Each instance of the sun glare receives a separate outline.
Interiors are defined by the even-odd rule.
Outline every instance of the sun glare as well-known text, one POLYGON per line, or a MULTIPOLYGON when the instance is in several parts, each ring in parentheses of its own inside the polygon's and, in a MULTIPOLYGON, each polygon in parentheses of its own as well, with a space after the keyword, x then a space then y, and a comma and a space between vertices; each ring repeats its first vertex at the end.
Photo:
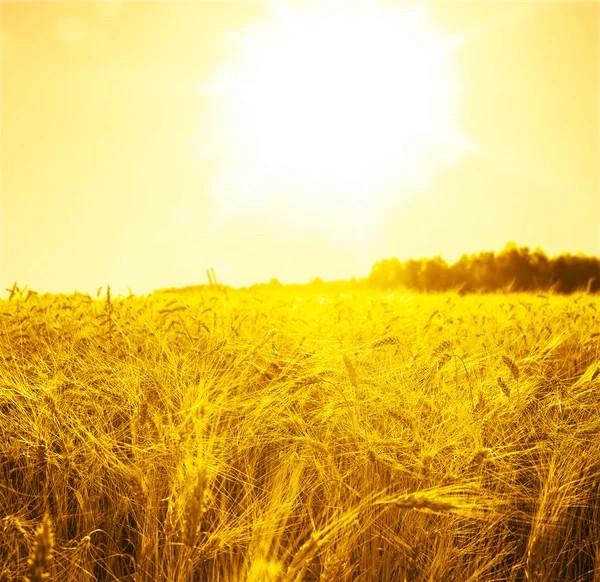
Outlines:
POLYGON ((225 208, 262 207, 279 202, 295 220, 304 219, 307 226, 332 228, 330 211, 369 221, 426 184, 439 166, 450 162, 466 148, 457 126, 458 81, 452 57, 459 40, 436 31, 424 6, 401 10, 374 5, 350 8, 331 5, 311 10, 273 9, 270 20, 246 29, 236 37, 231 58, 216 69, 210 82, 203 87, 213 96, 220 113, 215 131, 222 162, 218 190, 219 199, 225 208))

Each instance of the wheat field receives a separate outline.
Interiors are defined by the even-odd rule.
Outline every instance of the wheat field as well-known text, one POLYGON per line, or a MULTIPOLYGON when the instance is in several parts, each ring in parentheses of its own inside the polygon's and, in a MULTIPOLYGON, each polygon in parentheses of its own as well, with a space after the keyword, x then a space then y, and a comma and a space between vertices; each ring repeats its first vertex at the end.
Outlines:
POLYGON ((124 297, 19 293, 0 303, 0 580, 270 582, 600 580, 600 298, 584 294, 411 295, 360 290, 344 292, 279 287, 245 291, 209 286, 200 290, 124 297))

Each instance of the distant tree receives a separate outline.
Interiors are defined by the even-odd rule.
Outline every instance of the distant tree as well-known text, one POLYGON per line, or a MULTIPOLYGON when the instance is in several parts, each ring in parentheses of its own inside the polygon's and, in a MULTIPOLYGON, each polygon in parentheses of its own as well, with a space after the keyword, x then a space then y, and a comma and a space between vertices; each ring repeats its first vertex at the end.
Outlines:
POLYGON ((382 260, 374 264, 368 279, 369 285, 377 288, 384 289, 396 288, 402 284, 402 263, 396 258, 382 260))
POLYGON ((510 242, 497 254, 491 251, 486 251, 471 255, 463 254, 458 261, 450 265, 438 256, 431 259, 409 260, 402 262, 395 258, 387 259, 374 264, 367 281, 369 286, 383 289, 396 288, 401 286, 420 291, 441 291, 451 288, 460 289, 462 293, 479 291, 484 292, 493 292, 503 289, 518 291, 544 290, 550 288, 562 293, 571 293, 577 290, 593 293, 600 292, 600 258, 566 253, 550 260, 538 246, 532 253, 528 247, 518 247, 516 243, 510 242))
POLYGON ((531 262, 534 274, 533 283, 534 288, 539 289, 545 289, 549 287, 551 283, 552 274, 551 270, 552 266, 550 261, 540 247, 537 247, 531 256, 531 262))
POLYGON ((474 279, 471 267, 471 260, 469 256, 464 254, 450 267, 452 287, 459 288, 464 292, 470 292, 475 290, 474 279))
POLYGON ((469 268, 471 272, 472 285, 474 289, 492 292, 501 288, 503 284, 502 277, 498 270, 496 255, 492 252, 482 252, 477 255, 472 256, 471 263, 469 268))
POLYGON ((405 262, 402 274, 402 283, 409 288, 417 290, 423 290, 422 277, 422 262, 412 259, 410 259, 405 262))
POLYGON ((443 260, 440 256, 437 256, 432 259, 423 260, 422 271, 421 270, 422 285, 426 291, 442 291, 448 289, 450 286, 450 282, 447 262, 443 260))
POLYGON ((501 279, 505 286, 510 286, 514 291, 527 290, 531 287, 533 275, 530 259, 530 253, 528 247, 518 248, 515 242, 509 242, 497 257, 496 265, 501 279))

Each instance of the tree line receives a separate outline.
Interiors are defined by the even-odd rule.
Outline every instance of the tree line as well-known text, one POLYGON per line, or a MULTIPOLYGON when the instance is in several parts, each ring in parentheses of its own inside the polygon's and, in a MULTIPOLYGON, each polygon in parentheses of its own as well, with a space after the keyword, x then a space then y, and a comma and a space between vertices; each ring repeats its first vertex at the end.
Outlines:
POLYGON ((439 257, 402 261, 396 258, 386 259, 375 263, 368 278, 369 286, 384 289, 391 289, 402 287, 419 291, 443 291, 457 288, 462 292, 492 292, 504 290, 517 291, 535 291, 550 290, 560 293, 570 293, 582 290, 594 293, 600 291, 600 258, 566 253, 550 258, 538 247, 533 252, 527 247, 519 247, 514 243, 508 243, 504 249, 498 253, 487 251, 469 255, 465 254, 457 261, 451 264, 439 257))

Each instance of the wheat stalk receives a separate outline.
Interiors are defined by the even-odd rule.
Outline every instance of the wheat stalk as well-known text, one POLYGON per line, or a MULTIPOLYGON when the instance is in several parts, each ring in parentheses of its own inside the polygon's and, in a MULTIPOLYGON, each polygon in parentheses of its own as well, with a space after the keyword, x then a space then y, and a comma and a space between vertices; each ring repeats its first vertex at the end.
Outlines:
POLYGON ((192 494, 188 502, 185 525, 184 543, 190 547, 194 547, 197 541, 198 531, 201 524, 202 517, 206 510, 205 499, 208 486, 208 475, 206 469, 198 470, 196 483, 193 489, 192 494))
POLYGON ((510 398, 510 390, 508 386, 503 378, 499 376, 497 379, 498 386, 499 386, 503 394, 508 398, 510 398))
POLYGON ((21 520, 17 516, 13 515, 8 515, 3 518, 0 522, 3 531, 6 535, 10 535, 17 536, 25 538, 27 537, 27 532, 21 520))
POLYGON ((437 361, 437 369, 439 372, 452 357, 452 355, 448 353, 442 353, 439 357, 437 361))
POLYGON ((442 340, 438 346, 433 350, 432 354, 433 356, 437 356, 444 353, 452 352, 452 342, 448 340, 442 340))
POLYGON ((406 494, 393 499, 377 501, 376 504, 381 505, 394 505, 401 508, 419 510, 426 510, 438 512, 450 512, 462 508, 454 502, 445 499, 430 492, 416 492, 414 493, 406 494))
POLYGON ((517 395, 519 392, 519 375, 520 377, 519 369, 516 363, 510 358, 504 355, 503 354, 502 359, 504 363, 509 370, 514 379, 517 384, 517 395))
POLYGON ((309 562, 313 557, 324 541, 322 532, 317 531, 312 533, 307 541, 300 547, 288 569, 282 582, 289 582, 297 580, 301 576, 309 562))
POLYGON ((338 555, 337 549, 332 549, 326 553, 320 578, 320 582, 335 582, 340 579, 339 575, 347 566, 347 556, 342 556, 338 555))
POLYGON ((376 340, 371 346, 373 349, 390 345, 398 345, 400 342, 400 337, 393 335, 389 336, 376 340))
POLYGON ((356 388, 358 388, 358 380, 355 368, 352 362, 349 357, 345 354, 343 354, 343 360, 346 367, 351 384, 356 388))
POLYGON ((176 527, 174 513, 174 509, 173 500, 169 497, 167 510, 163 522, 163 527, 165 538, 169 538, 173 536, 176 532, 176 527))
POLYGON ((52 522, 48 513, 45 513, 41 523, 36 530, 34 546, 31 554, 28 560, 28 574, 27 578, 28 582, 42 582, 49 579, 50 575, 49 572, 53 556, 54 540, 54 535, 52 522))
POLYGON ((90 563, 92 546, 91 538, 89 534, 81 538, 81 539, 72 550, 72 556, 70 557, 69 574, 69 581, 81 582, 83 580, 95 580, 95 577, 92 571, 93 567, 93 562, 90 563), (76 565, 76 569, 72 567, 76 565))
POLYGON ((148 490, 143 475, 139 469, 135 468, 125 472, 124 477, 131 489, 134 498, 141 507, 145 507, 148 500, 148 490))

